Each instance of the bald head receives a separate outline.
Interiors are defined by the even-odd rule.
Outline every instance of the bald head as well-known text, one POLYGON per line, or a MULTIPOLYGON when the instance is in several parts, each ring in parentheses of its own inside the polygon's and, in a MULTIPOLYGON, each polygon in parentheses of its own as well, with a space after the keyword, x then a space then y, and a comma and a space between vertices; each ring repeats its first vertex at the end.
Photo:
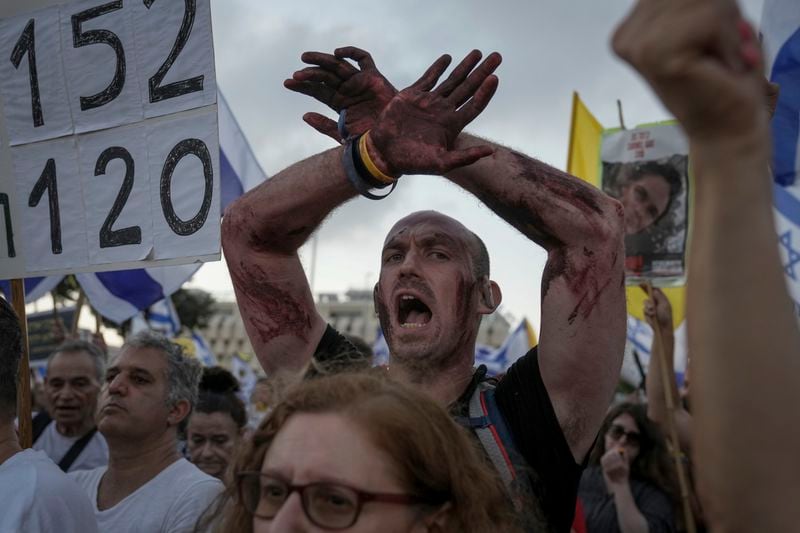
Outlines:
POLYGON ((448 237, 463 242, 469 247, 472 264, 472 270, 476 280, 490 275, 490 262, 487 248, 482 240, 473 232, 467 228, 460 222, 453 218, 433 210, 425 210, 412 213, 401 219, 390 229, 384 242, 384 249, 394 239, 411 230, 420 226, 428 226, 448 237))

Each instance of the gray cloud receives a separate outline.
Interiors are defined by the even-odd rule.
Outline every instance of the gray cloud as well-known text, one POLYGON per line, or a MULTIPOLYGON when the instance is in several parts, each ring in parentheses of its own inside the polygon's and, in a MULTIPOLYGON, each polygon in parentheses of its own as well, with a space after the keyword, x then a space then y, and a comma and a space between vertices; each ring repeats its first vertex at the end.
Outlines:
MULTIPOLYGON (((610 53, 608 42, 612 31, 633 3, 629 0, 502 1, 491 4, 470 0, 371 2, 361 0, 335 3, 329 1, 261 2, 242 0, 212 1, 217 79, 264 169, 271 175, 296 161, 333 146, 333 142, 305 126, 300 117, 307 111, 328 112, 321 104, 283 89, 282 81, 303 65, 298 58, 304 50, 332 51, 335 47, 352 44, 370 50, 382 71, 399 87, 410 84, 441 53, 451 53, 456 61, 473 48, 502 53, 505 60, 499 69, 500 89, 486 111, 470 126, 469 130, 513 147, 560 168, 565 165, 572 91, 576 89, 600 121, 608 127, 618 125, 616 99, 623 100, 627 125, 669 118, 666 112, 638 77, 610 53)), ((400 217, 415 209, 434 208, 456 217, 484 237, 493 258, 494 273, 506 293, 504 310, 539 323, 539 282, 546 255, 469 195, 436 177, 405 177, 389 199, 379 202, 358 199, 337 210, 319 232, 316 290, 337 290, 374 283, 378 267, 378 253, 386 230, 400 217)), ((194 282, 230 294, 225 271, 220 265, 208 265, 196 277, 194 282)), ((749 19, 758 20, 763 0, 742 2, 749 19)), ((308 262, 311 248, 302 249, 303 260, 308 262)))

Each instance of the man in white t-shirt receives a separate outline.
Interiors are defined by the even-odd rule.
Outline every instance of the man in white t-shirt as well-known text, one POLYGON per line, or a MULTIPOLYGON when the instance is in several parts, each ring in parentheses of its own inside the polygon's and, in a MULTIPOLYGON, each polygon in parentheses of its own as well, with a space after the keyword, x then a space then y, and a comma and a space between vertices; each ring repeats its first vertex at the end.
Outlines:
POLYGON ((5 300, 0 297, 0 533, 38 532, 97 533, 97 526, 89 500, 77 484, 64 474, 43 452, 28 449, 23 451, 19 443, 14 423, 16 412, 18 367, 21 356, 21 334, 18 318, 5 300))
MULTIPOLYGON (((39 435, 35 435, 34 449, 43 451, 66 472, 96 468, 108 464, 108 447, 104 438, 97 430, 94 418, 100 386, 105 374, 105 354, 94 344, 79 340, 68 340, 58 347, 48 359, 45 389, 52 421, 46 425, 39 435)), ((40 413, 37 418, 45 417, 48 413, 40 413)))
POLYGON ((204 473, 179 455, 177 448, 178 430, 186 421, 196 400, 201 368, 197 361, 183 356, 181 348, 156 333, 146 331, 135 335, 127 341, 107 371, 97 410, 97 426, 109 445, 109 466, 69 473, 89 495, 100 531, 131 532, 191 532, 200 517, 224 488, 220 481, 204 473))

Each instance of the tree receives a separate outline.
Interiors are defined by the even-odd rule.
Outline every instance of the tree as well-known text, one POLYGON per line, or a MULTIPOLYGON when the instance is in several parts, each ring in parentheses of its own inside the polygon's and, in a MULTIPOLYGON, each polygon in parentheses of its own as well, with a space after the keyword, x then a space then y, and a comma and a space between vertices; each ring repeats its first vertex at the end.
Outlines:
POLYGON ((180 289, 172 295, 172 300, 182 325, 190 329, 201 329, 206 327, 210 318, 214 313, 216 305, 216 299, 209 293, 200 289, 180 289))

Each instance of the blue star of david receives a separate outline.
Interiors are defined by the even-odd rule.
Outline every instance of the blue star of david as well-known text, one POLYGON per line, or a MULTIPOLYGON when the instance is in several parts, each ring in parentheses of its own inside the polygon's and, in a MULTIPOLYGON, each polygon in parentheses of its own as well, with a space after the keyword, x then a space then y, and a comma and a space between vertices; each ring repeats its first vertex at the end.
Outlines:
POLYGON ((786 273, 792 280, 797 281, 797 277, 795 267, 800 261, 800 252, 792 248, 791 241, 791 231, 787 231, 779 236, 779 243, 785 248, 787 252, 788 263, 784 267, 786 273))

